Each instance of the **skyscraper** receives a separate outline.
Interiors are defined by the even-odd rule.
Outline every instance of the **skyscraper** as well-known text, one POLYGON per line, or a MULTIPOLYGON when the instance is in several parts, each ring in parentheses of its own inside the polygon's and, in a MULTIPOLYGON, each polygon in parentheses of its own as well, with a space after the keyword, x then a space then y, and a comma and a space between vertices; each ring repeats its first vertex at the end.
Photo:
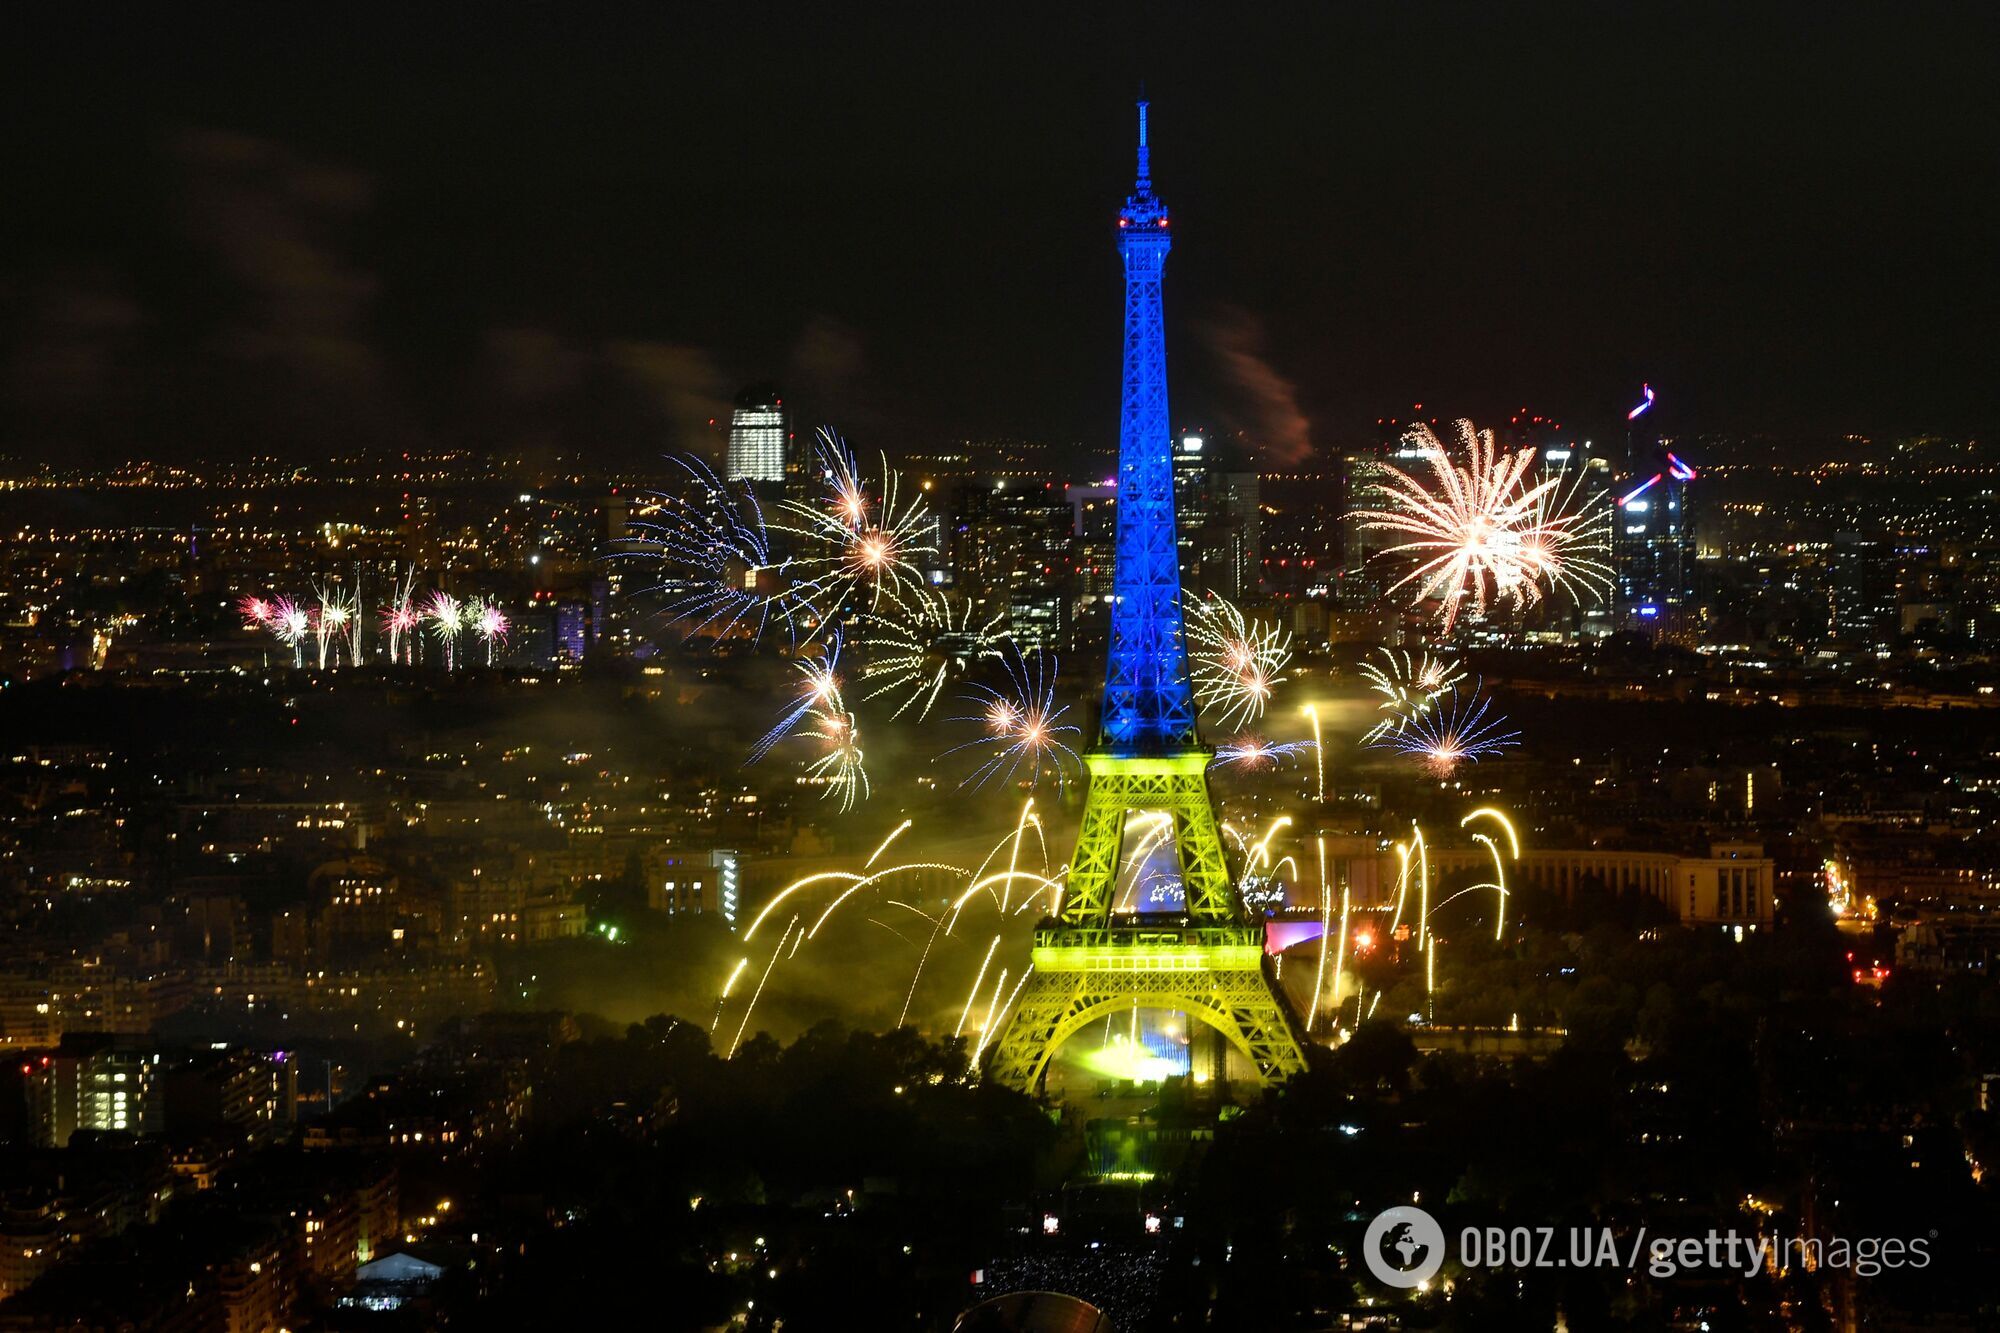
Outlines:
POLYGON ((1677 440, 1656 430, 1657 416, 1649 417, 1658 399, 1648 384, 1641 402, 1628 413, 1627 459, 1614 507, 1613 545, 1620 607, 1627 628, 1672 639, 1692 634, 1696 599, 1693 527, 1688 505, 1688 484, 1698 478, 1698 470, 1676 454, 1677 440))
POLYGON ((747 387, 737 395, 732 416, 725 463, 725 476, 728 481, 783 483, 786 475, 787 429, 782 397, 776 384, 763 383, 747 387))

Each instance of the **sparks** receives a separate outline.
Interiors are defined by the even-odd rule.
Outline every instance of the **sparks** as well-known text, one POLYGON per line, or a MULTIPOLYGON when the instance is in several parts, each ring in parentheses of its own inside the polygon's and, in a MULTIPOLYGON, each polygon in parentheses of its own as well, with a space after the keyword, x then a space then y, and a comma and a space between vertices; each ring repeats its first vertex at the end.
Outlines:
POLYGON ((1204 709, 1213 709, 1219 726, 1232 727, 1251 723, 1263 715, 1291 657, 1290 635, 1281 629, 1248 619, 1238 607, 1226 599, 1212 594, 1205 597, 1187 597, 1186 624, 1191 669, 1197 698, 1204 709))
POLYGON ((1454 687, 1428 713, 1412 718, 1400 732, 1380 738, 1372 744, 1419 758, 1438 778, 1449 778, 1463 762, 1476 762, 1519 744, 1520 732, 1502 729, 1508 725, 1504 716, 1492 713, 1492 700, 1481 694, 1477 682, 1467 694, 1454 687))
POLYGON ((1437 700, 1466 678, 1462 667, 1455 662, 1427 653, 1417 655, 1380 648, 1381 662, 1365 662, 1360 669, 1374 693, 1382 698, 1377 710, 1383 714, 1361 739, 1366 746, 1401 733, 1411 720, 1428 712, 1437 700))
POLYGON ((839 661, 843 641, 836 635, 829 639, 818 658, 801 658, 794 663, 800 674, 800 689, 791 706, 753 747, 748 762, 756 763, 788 737, 810 738, 818 743, 819 755, 805 764, 805 779, 824 788, 822 798, 837 800, 843 814, 871 794, 856 717, 849 709, 841 687, 839 661))
POLYGON ((863 613, 859 627, 869 658, 860 675, 867 684, 863 702, 886 696, 897 699, 893 718, 911 711, 919 722, 927 717, 949 681, 960 679, 986 661, 999 659, 1009 641, 998 614, 978 624, 970 603, 955 604, 942 595, 918 588, 914 595, 901 600, 890 614, 863 613))
POLYGON ((1081 734, 1079 728, 1062 722, 1069 708, 1056 703, 1057 663, 1038 654, 1025 659, 1014 653, 1001 657, 1008 679, 1002 687, 974 684, 973 692, 960 698, 977 711, 951 719, 979 725, 981 735, 945 752, 940 759, 967 749, 980 749, 986 757, 961 784, 979 787, 996 777, 1013 782, 1025 767, 1024 779, 1030 787, 1037 785, 1046 770, 1060 791, 1072 770, 1081 770, 1081 758, 1062 737, 1081 734))
POLYGON ((441 590, 433 592, 423 607, 422 618, 429 623, 431 631, 444 647, 446 672, 451 672, 455 667, 456 644, 467 626, 465 616, 466 607, 455 597, 441 590))
POLYGON ((822 624, 835 623, 845 611, 863 610, 879 613, 885 602, 896 604, 924 590, 914 559, 935 553, 935 523, 919 496, 906 502, 899 499, 902 478, 882 458, 880 482, 871 493, 849 448, 837 434, 823 427, 816 435, 811 467, 822 494, 817 500, 783 502, 784 523, 772 525, 796 543, 800 551, 792 563, 797 595, 813 606, 822 624))
POLYGON ((1396 466, 1382 463, 1372 493, 1380 507, 1359 509, 1350 515, 1364 526, 1409 538, 1381 553, 1381 558, 1415 559, 1415 566, 1391 587, 1391 592, 1411 586, 1417 605, 1436 602, 1436 616, 1448 632, 1466 610, 1482 616, 1492 607, 1527 608, 1542 600, 1545 589, 1563 588, 1578 598, 1600 595, 1610 587, 1611 570, 1602 558, 1607 548, 1605 512, 1597 496, 1584 497, 1578 482, 1566 487, 1560 474, 1532 481, 1527 473, 1538 452, 1533 446, 1510 452, 1499 450, 1492 433, 1463 420, 1454 423, 1460 463, 1427 425, 1419 424, 1405 437, 1429 467, 1433 479, 1428 486, 1396 466))
POLYGON ((465 622, 485 646, 486 666, 493 664, 496 643, 504 643, 510 628, 510 621, 495 601, 487 600, 476 600, 465 608, 465 622))
POLYGON ((1290 760, 1315 748, 1312 741, 1274 743, 1258 737, 1245 735, 1218 746, 1212 762, 1214 767, 1234 767, 1249 771, 1269 770, 1286 765, 1290 760))
POLYGON ((669 489, 641 494, 624 536, 611 542, 610 558, 634 561, 653 570, 658 578, 637 591, 662 598, 660 612, 668 625, 679 627, 687 638, 706 637, 717 645, 740 638, 756 643, 775 622, 795 641, 800 622, 814 615, 809 598, 788 576, 788 563, 777 559, 761 507, 749 487, 726 483, 701 459, 669 454, 668 461, 678 473, 669 489))
POLYGON ((414 572, 407 575, 399 587, 394 601, 383 608, 380 623, 388 642, 388 658, 393 663, 402 662, 407 664, 414 655, 414 650, 422 620, 422 614, 413 603, 414 572))

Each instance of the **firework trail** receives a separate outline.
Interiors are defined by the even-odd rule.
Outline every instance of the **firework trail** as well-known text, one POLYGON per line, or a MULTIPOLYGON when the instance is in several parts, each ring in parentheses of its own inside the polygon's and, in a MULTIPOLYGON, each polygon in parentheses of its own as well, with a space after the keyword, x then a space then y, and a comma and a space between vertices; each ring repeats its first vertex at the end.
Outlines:
POLYGON ((1212 595, 1186 598, 1186 630, 1195 692, 1203 709, 1214 709, 1217 723, 1225 728, 1246 725, 1262 716, 1291 656, 1290 635, 1279 628, 1248 620, 1239 608, 1226 599, 1212 595))
POLYGON ((1380 476, 1371 490, 1379 506, 1350 514, 1365 526, 1408 538, 1380 555, 1414 559, 1415 565, 1390 590, 1414 586, 1414 603, 1438 602, 1437 616, 1448 632, 1467 608, 1481 616, 1493 605, 1525 608, 1541 601, 1544 583, 1579 597, 1600 594, 1609 587, 1611 570, 1604 562, 1608 534, 1598 497, 1584 497, 1578 483, 1565 487, 1560 475, 1533 482, 1527 473, 1538 452, 1532 445, 1510 453, 1497 448, 1492 431, 1476 431, 1468 420, 1454 423, 1459 463, 1427 425, 1414 426, 1405 441, 1417 448, 1432 475, 1429 486, 1392 464, 1378 464, 1380 476))
POLYGON ((862 613, 859 620, 869 659, 859 675, 868 687, 862 697, 864 702, 886 696, 898 699, 892 718, 913 710, 916 721, 925 720, 948 682, 961 678, 987 661, 1000 659, 1009 641, 1000 614, 977 624, 970 603, 953 604, 948 598, 919 587, 912 596, 902 600, 891 614, 862 613))
POLYGON ((1507 718, 1492 711, 1492 703, 1476 682, 1467 694, 1454 687, 1425 714, 1411 718, 1400 732, 1377 739, 1372 746, 1391 749, 1418 758, 1439 778, 1448 778, 1462 762, 1476 762, 1519 744, 1520 732, 1506 729, 1507 718))
POLYGON ((919 555, 935 553, 935 525, 920 497, 900 500, 901 478, 882 458, 880 483, 870 489, 845 441, 824 427, 816 435, 811 465, 821 495, 813 501, 785 501, 781 507, 787 521, 772 526, 794 540, 798 548, 792 562, 797 596, 813 606, 823 625, 837 621, 844 612, 861 609, 879 613, 885 600, 895 605, 924 590, 920 575, 912 561, 919 555))
POLYGON ((1460 665, 1428 653, 1418 655, 1382 648, 1382 663, 1364 662, 1360 668, 1372 691, 1382 698, 1377 710, 1384 714, 1361 738, 1365 746, 1400 733, 1410 720, 1429 711, 1434 702, 1466 678, 1460 665))
POLYGON ((1315 744, 1310 741, 1274 743, 1255 736, 1245 735, 1218 746, 1211 764, 1217 768, 1233 767, 1246 771, 1262 771, 1285 766, 1295 757, 1315 750, 1315 744))
POLYGON ((778 743, 816 721, 816 715, 843 716, 848 713, 839 679, 839 660, 843 643, 837 633, 828 640, 821 656, 816 658, 799 658, 792 663, 801 675, 800 691, 793 705, 753 746, 747 762, 756 763, 766 756, 778 743))
POLYGON ((683 474, 676 489, 645 494, 628 525, 629 535, 613 542, 612 558, 634 559, 657 568, 658 580, 639 591, 662 595, 666 623, 680 626, 688 638, 711 634, 717 643, 745 633, 754 645, 774 620, 785 628, 789 640, 796 641, 799 620, 813 615, 809 599, 788 577, 787 563, 778 559, 761 507, 748 487, 728 485, 701 459, 672 455, 667 458, 683 474))
MULTIPOLYGON (((780 962, 788 961, 817 938, 842 907, 857 901, 907 911, 929 927, 922 939, 907 936, 869 914, 865 919, 902 939, 917 954, 897 1025, 907 1022, 929 963, 946 947, 974 943, 956 930, 968 906, 991 905, 1003 929, 1011 918, 1043 903, 1053 913, 1066 869, 1050 877, 1046 843, 1032 798, 1025 800, 1013 828, 991 848, 975 870, 935 861, 888 862, 889 849, 913 826, 907 819, 887 834, 857 870, 817 871, 788 884, 759 908, 741 933, 747 950, 763 930, 787 923, 761 974, 748 953, 737 958, 716 999, 715 1025, 722 1023, 728 1006, 751 981, 760 987, 780 962), (883 893, 891 882, 910 875, 942 873, 962 882, 965 887, 936 911, 883 893), (1039 872, 1022 863, 1034 854, 1029 848, 1039 848, 1039 872), (1013 902, 1009 893, 1016 884, 1031 886, 1013 902)), ((981 1027, 990 1040, 1018 996, 1020 981, 993 981, 998 934, 985 946, 978 974, 962 1005, 955 996, 951 1001, 961 1035, 971 1036, 981 1027)), ((757 992, 751 992, 746 1006, 755 1007, 757 992)), ((748 1032, 747 1018, 738 1031, 748 1032)))
POLYGON ((422 617, 443 646, 445 653, 445 669, 449 674, 456 666, 455 654, 458 641, 466 627, 466 607, 455 597, 439 589, 433 592, 422 608, 422 617))
POLYGON ((355 585, 353 593, 346 603, 348 614, 346 621, 346 629, 348 641, 349 665, 357 668, 363 663, 363 649, 365 622, 361 571, 357 565, 355 572, 355 585))
POLYGON ((968 749, 982 750, 984 758, 960 785, 979 788, 996 777, 1011 783, 1025 766, 1028 786, 1037 786, 1046 769, 1060 791, 1071 771, 1083 768, 1080 756, 1062 737, 1081 734, 1078 727, 1061 722, 1069 706, 1056 704, 1057 663, 1038 654, 1025 659, 1016 652, 1001 657, 1008 679, 1000 688, 978 683, 960 700, 978 711, 950 719, 980 725, 981 736, 945 751, 939 760, 968 749))
POLYGON ((415 571, 411 570, 399 586, 394 603, 384 607, 381 617, 381 628, 388 641, 388 657, 392 665, 400 660, 407 662, 412 655, 422 621, 422 614, 413 603, 415 571))

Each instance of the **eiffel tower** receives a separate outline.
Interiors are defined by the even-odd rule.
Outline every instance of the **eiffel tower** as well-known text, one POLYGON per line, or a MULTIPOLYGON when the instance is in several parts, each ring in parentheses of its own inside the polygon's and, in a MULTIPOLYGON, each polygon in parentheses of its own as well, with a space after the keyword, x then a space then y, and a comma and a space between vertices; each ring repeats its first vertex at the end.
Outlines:
POLYGON ((1200 740, 1183 632, 1163 335, 1162 276, 1171 241, 1167 208, 1151 191, 1146 102, 1140 101, 1137 183, 1118 219, 1118 246, 1126 272, 1124 367, 1116 523, 1114 605, 1099 737, 1085 759, 1091 782, 1060 912, 1037 926, 1031 975, 987 1066, 990 1078, 1027 1091, 1039 1084, 1052 1055, 1067 1038, 1093 1021, 1136 1005, 1179 1010, 1219 1031, 1269 1084, 1305 1067, 1298 1025, 1264 960, 1264 926, 1241 910, 1205 775, 1213 752, 1200 740), (1114 912, 1127 818, 1132 811, 1170 814, 1185 904, 1179 914, 1114 912))

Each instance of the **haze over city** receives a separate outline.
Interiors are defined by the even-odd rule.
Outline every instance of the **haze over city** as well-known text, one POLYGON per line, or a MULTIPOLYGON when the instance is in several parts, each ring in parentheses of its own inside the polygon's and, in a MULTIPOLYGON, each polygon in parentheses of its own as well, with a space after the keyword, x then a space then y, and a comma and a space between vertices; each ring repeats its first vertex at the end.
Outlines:
POLYGON ((1995 18, 1980 7, 1353 5, 971 13, 899 9, 24 12, 7 17, 14 108, 0 258, 0 1333, 573 1327, 1055 1333, 1397 1329, 1976 1329, 1996 1326, 2000 897, 2000 506, 1995 503, 1995 18))

